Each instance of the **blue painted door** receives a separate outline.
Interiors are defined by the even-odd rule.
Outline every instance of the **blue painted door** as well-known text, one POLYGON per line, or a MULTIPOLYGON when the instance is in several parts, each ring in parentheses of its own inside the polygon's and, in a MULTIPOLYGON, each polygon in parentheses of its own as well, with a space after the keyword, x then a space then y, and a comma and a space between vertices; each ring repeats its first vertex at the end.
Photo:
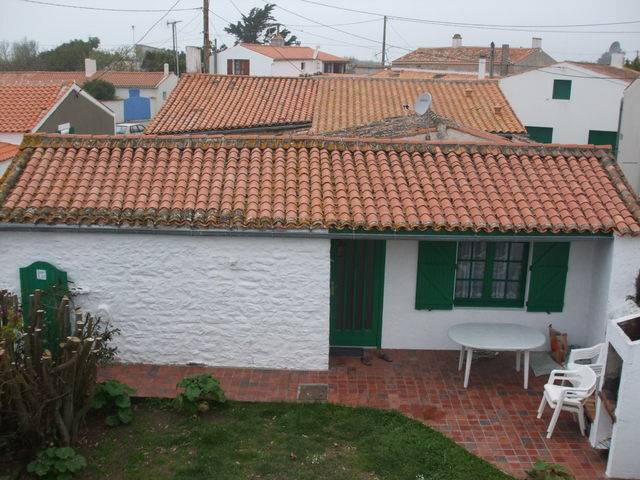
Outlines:
POLYGON ((140 97, 140 89, 129 89, 129 98, 124 100, 124 121, 141 120, 145 120, 151 118, 150 109, 150 99, 146 97, 140 97))

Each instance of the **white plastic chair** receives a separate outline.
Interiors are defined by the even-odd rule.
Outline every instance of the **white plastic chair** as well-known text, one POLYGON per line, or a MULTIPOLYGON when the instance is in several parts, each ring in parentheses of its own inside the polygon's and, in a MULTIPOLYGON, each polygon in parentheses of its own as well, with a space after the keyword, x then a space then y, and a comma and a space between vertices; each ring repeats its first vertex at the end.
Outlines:
POLYGON ((538 410, 537 418, 540 419, 544 410, 546 402, 554 411, 547 430, 547 438, 551 438, 553 432, 560 414, 561 410, 569 411, 577 414, 581 433, 584 437, 585 431, 584 409, 583 405, 586 399, 594 393, 596 387, 597 377, 594 371, 586 365, 575 365, 575 368, 568 370, 553 370, 550 375, 548 382, 544 387, 543 397, 538 410), (555 384, 559 382, 562 384, 555 384))
POLYGON ((591 368, 596 374, 599 383, 600 382, 604 365, 606 346, 604 342, 591 347, 571 350, 569 356, 567 363, 567 369, 571 370, 580 365, 585 365, 591 368), (582 363, 587 361, 590 363, 582 363))

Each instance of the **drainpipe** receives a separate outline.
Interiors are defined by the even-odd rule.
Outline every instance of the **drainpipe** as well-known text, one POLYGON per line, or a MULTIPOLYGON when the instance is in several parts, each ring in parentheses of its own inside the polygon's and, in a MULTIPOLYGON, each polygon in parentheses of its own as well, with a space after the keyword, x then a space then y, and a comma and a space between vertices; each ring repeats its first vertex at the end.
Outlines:
POLYGON ((502 77, 506 76, 508 75, 509 59, 509 45, 507 44, 503 44, 502 47, 502 51, 501 68, 500 73, 502 77))
POLYGON ((495 43, 492 41, 490 45, 489 65, 490 69, 490 78, 494 78, 494 68, 495 48, 495 43))

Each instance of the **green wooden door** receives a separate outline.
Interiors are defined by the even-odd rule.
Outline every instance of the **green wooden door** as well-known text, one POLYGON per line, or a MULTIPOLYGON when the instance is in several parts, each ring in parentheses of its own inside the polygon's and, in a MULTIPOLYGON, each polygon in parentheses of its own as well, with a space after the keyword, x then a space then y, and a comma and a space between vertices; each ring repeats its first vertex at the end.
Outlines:
POLYGON ((57 300, 62 292, 67 292, 68 286, 67 273, 46 262, 38 261, 26 267, 20 268, 21 295, 24 321, 27 326, 30 318, 30 307, 29 296, 37 290, 41 290, 43 294, 41 299, 44 312, 45 346, 51 349, 56 349, 59 342, 59 331, 56 318, 57 300))
POLYGON ((332 240, 331 247, 330 345, 335 346, 364 346, 379 347, 381 339, 382 311, 384 286, 384 270, 386 242, 378 240, 332 240))

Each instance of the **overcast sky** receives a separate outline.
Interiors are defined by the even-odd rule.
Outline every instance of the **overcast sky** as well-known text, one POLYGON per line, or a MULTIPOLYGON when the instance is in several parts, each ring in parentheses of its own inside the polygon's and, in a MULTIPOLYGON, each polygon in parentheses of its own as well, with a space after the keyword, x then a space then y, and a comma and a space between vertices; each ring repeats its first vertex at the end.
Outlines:
MULTIPOLYGON (((464 45, 487 45, 493 40, 498 46, 506 42, 513 46, 530 46, 532 36, 543 37, 543 49, 557 60, 569 59, 593 61, 615 41, 619 41, 629 57, 634 57, 640 46, 640 0, 448 0, 444 1, 394 0, 318 0, 322 3, 389 15, 447 22, 470 23, 486 25, 519 26, 510 30, 435 25, 390 19, 387 34, 389 58, 394 59, 416 47, 450 46, 453 33, 461 33, 464 45), (604 23, 638 21, 625 25, 565 28, 558 32, 549 32, 545 26, 604 23)), ((133 32, 137 41, 163 12, 136 13, 91 11, 26 3, 20 0, 0 0, 0 39, 12 41, 26 37, 37 41, 41 49, 49 49, 62 42, 75 38, 99 37, 103 47, 112 48, 133 43, 133 32)), ((275 17, 294 32, 305 45, 319 45, 324 50, 335 54, 373 60, 379 58, 381 47, 379 43, 382 37, 382 20, 379 16, 344 11, 296 0, 276 0, 275 3, 310 20, 276 8, 275 17), (313 22, 330 25, 363 38, 340 32, 313 22), (366 22, 350 25, 337 25, 351 22, 366 22)), ((182 20, 178 27, 179 46, 202 44, 202 22, 200 10, 173 11, 147 35, 142 44, 171 48, 171 32, 165 20, 182 20)), ((139 9, 168 9, 176 0, 45 0, 54 3, 106 8, 139 9)), ((228 21, 238 21, 240 15, 234 4, 243 12, 265 3, 257 0, 211 0, 211 10, 228 21)), ((233 38, 225 35, 223 29, 227 22, 216 16, 211 16, 211 25, 219 43, 233 44, 233 38)), ((202 7, 202 0, 181 0, 176 9, 202 7)))

